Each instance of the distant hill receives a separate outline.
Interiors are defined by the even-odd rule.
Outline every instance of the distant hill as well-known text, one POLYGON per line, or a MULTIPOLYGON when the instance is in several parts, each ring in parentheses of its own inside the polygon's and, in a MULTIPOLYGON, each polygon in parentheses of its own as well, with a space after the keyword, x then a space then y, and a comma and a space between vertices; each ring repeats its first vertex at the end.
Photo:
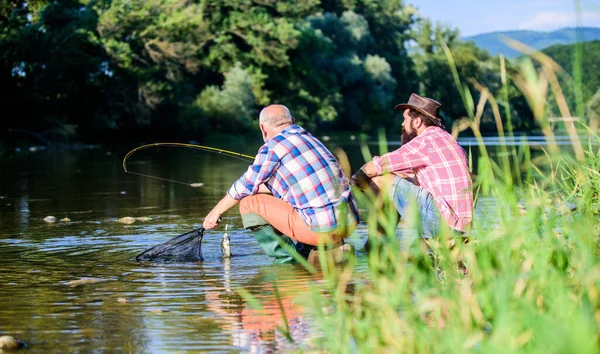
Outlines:
MULTIPOLYGON (((586 103, 596 92, 600 92, 600 40, 586 42, 583 46, 583 54, 581 66, 582 72, 582 85, 584 100, 586 103)), ((569 45, 554 45, 541 51, 556 61, 569 75, 573 73, 573 56, 575 44, 569 45)), ((562 85, 564 91, 571 91, 567 84, 562 85)))
MULTIPOLYGON (((521 53, 504 44, 501 38, 503 35, 521 42, 533 48, 540 50, 554 45, 561 44, 567 45, 576 42, 576 28, 566 28, 550 32, 543 32, 526 30, 493 32, 476 35, 463 38, 463 40, 472 41, 479 47, 485 49, 492 55, 504 54, 506 58, 514 58, 520 55, 521 53)), ((583 41, 590 41, 600 39, 600 28, 586 27, 581 28, 583 41)))

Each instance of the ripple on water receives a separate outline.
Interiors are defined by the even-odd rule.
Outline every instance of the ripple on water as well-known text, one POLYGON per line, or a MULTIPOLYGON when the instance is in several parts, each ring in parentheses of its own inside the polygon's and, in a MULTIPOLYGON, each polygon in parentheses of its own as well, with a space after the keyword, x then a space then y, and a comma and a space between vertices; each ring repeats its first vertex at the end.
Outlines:
MULTIPOLYGON (((156 218, 150 222, 129 225, 89 220, 62 227, 41 227, 34 233, 0 238, 0 257, 7 261, 0 279, 5 284, 0 292, 0 301, 11 304, 10 308, 0 308, 0 318, 10 318, 9 322, 0 323, 0 330, 28 334, 38 350, 125 351, 124 342, 135 351, 167 352, 175 347, 179 351, 287 351, 304 346, 310 335, 310 323, 296 300, 309 292, 311 284, 322 280, 293 265, 273 265, 249 233, 234 225, 229 229, 233 258, 222 260, 220 250, 221 231, 207 231, 203 243, 204 262, 185 264, 136 263, 135 254, 193 228, 195 222, 165 223, 167 218, 156 218), (279 330, 284 318, 275 294, 275 283, 280 296, 295 344, 290 343, 279 330), (243 287, 264 305, 261 311, 255 310, 235 291, 243 287), (89 278, 100 280, 93 282, 81 281, 89 278)), ((361 247, 361 235, 349 241, 361 247)))

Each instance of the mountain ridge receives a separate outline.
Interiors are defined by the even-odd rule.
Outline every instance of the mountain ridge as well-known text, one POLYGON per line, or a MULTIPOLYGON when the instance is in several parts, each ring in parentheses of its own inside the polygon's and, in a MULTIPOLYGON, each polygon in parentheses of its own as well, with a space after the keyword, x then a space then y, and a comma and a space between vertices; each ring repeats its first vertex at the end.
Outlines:
POLYGON ((566 27, 552 31, 517 30, 497 31, 464 37, 462 39, 466 41, 472 41, 479 47, 486 50, 493 56, 501 54, 508 58, 513 58, 518 57, 521 53, 505 44, 502 39, 502 35, 521 42, 537 50, 542 50, 556 44, 563 44, 567 45, 577 42, 577 31, 581 30, 581 36, 584 42, 600 39, 600 27, 566 27))

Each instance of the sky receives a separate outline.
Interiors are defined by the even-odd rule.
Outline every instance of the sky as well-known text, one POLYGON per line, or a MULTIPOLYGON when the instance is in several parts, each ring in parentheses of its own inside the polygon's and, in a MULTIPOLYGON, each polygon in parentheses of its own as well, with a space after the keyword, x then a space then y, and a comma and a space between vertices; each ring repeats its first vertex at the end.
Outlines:
MULTIPOLYGON (((469 36, 482 33, 498 31, 523 29, 543 31, 549 31, 566 27, 572 27, 577 25, 576 6, 575 0, 405 0, 405 3, 409 4, 418 9, 421 14, 435 22, 439 22, 459 29, 462 36, 469 36)), ((600 27, 600 0, 578 0, 581 11, 581 25, 591 27, 600 27)))

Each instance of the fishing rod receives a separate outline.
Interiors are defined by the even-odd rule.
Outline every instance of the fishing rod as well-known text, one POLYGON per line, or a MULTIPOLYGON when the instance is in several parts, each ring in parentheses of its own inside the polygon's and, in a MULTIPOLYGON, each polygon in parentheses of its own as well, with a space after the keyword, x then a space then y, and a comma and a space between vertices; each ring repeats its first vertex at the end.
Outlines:
POLYGON ((163 142, 161 142, 158 143, 146 144, 133 149, 126 154, 123 160, 122 165, 125 173, 142 176, 145 177, 184 185, 196 188, 198 187, 221 192, 223 191, 217 189, 206 187, 201 183, 187 183, 175 180, 150 175, 129 171, 126 164, 128 159, 136 152, 143 149, 154 147, 159 147, 163 146, 170 147, 182 147, 196 149, 224 155, 236 159, 247 162, 253 161, 255 157, 248 155, 223 149, 193 144, 163 142))
MULTIPOLYGON (((167 241, 153 247, 137 255, 136 260, 140 261, 144 260, 199 261, 203 260, 201 248, 201 244, 205 229, 203 225, 201 227, 194 230, 175 237, 167 241)), ((180 147, 191 148, 214 153, 223 154, 232 158, 248 162, 254 160, 253 156, 227 150, 193 144, 175 143, 167 143, 153 143, 140 146, 128 152, 125 156, 122 163, 123 169, 127 173, 169 182, 181 184, 193 187, 199 187, 219 192, 223 192, 222 190, 206 187, 201 183, 187 183, 175 180, 134 172, 128 171, 126 163, 129 158, 137 151, 148 148, 164 146, 169 147, 180 147)), ((220 247, 224 259, 228 259, 232 255, 230 247, 230 239, 227 232, 228 224, 226 224, 220 247)), ((217 224, 220 224, 223 218, 219 216, 217 224)))

